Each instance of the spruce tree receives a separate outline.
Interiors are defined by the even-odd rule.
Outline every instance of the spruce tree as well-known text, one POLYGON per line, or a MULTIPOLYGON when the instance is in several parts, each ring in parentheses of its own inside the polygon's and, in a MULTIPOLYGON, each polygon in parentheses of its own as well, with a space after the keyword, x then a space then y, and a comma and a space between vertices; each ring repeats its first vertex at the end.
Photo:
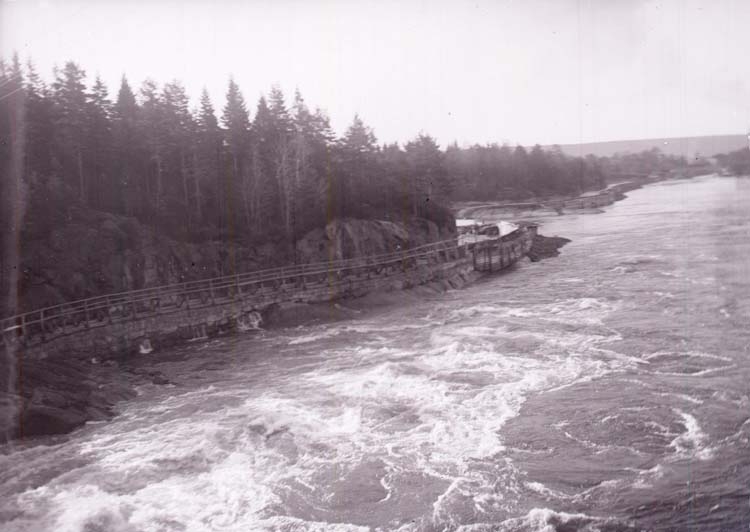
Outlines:
POLYGON ((26 184, 24 178, 25 132, 26 124, 24 79, 18 55, 14 54, 11 65, 0 65, 0 136, 3 140, 0 144, 0 220, 3 230, 0 234, 0 289, 4 298, 2 312, 11 315, 19 312, 19 304, 18 291, 21 269, 21 233, 26 203, 26 184))
POLYGON ((165 170, 164 155, 167 141, 163 113, 163 108, 158 88, 154 80, 145 80, 140 90, 141 108, 139 115, 138 128, 146 142, 149 166, 145 184, 147 193, 151 207, 150 211, 158 217, 163 213, 164 174, 165 170))
POLYGON ((338 145, 339 158, 338 162, 339 166, 337 190, 339 212, 348 216, 367 217, 367 209, 365 204, 377 185, 372 181, 375 157, 377 150, 376 139, 371 129, 365 125, 359 116, 355 114, 352 125, 348 129, 338 145))
POLYGON ((222 227, 221 218, 224 208, 224 197, 221 191, 220 176, 222 141, 222 134, 208 93, 204 87, 201 95, 199 112, 197 118, 197 128, 195 150, 195 158, 196 178, 194 183, 199 222, 204 219, 204 208, 209 209, 217 216, 216 220, 217 226, 222 227))
POLYGON ((85 154, 85 149, 87 133, 87 99, 85 83, 85 71, 73 62, 67 62, 62 70, 58 72, 53 85, 55 106, 56 155, 61 164, 63 177, 66 183, 77 192, 78 199, 85 203, 87 199, 87 182, 85 154))
POLYGON ((115 175, 111 208, 129 215, 142 214, 147 201, 147 184, 146 167, 142 162, 146 156, 144 140, 140 133, 139 120, 139 109, 134 93, 124 75, 121 82, 116 101, 112 109, 113 155, 113 171, 115 175))
POLYGON ((106 197, 111 189, 111 183, 108 177, 111 171, 112 151, 112 137, 111 122, 112 104, 108 96, 108 91, 102 80, 97 76, 88 99, 87 112, 87 128, 86 151, 88 155, 89 167, 89 174, 91 178, 88 194, 93 206, 100 208, 110 200, 106 197))
POLYGON ((416 139, 408 143, 405 148, 410 173, 412 210, 414 215, 424 214, 431 207, 430 202, 434 204, 446 198, 450 191, 448 180, 445 171, 443 160, 443 155, 434 139, 427 134, 419 134, 416 139))
POLYGON ((195 128, 194 120, 189 110, 189 101, 183 86, 178 81, 172 81, 164 86, 161 97, 162 120, 164 135, 167 187, 171 200, 169 212, 174 229, 187 228, 188 233, 192 232, 193 224, 193 203, 191 199, 193 186, 191 182, 194 178, 194 173, 192 167, 191 144, 195 128))
POLYGON ((261 96, 258 102, 252 128, 252 172, 254 189, 255 221, 254 227, 259 234, 266 234, 276 231, 280 221, 280 202, 279 191, 275 173, 276 165, 276 132, 273 118, 265 98, 261 96))
POLYGON ((230 164, 230 170, 225 187, 228 201, 229 212, 228 216, 231 222, 236 210, 232 199, 238 192, 241 199, 240 207, 242 211, 242 217, 245 222, 245 227, 250 228, 252 224, 252 217, 247 178, 247 157, 249 142, 250 119, 244 99, 237 84, 231 78, 229 81, 225 104, 222 115, 222 122, 225 128, 225 136, 230 164))
POLYGON ((30 182, 37 183, 49 177, 53 171, 54 114, 53 103, 49 89, 39 75, 30 60, 27 64, 26 87, 26 155, 25 159, 27 176, 30 182))

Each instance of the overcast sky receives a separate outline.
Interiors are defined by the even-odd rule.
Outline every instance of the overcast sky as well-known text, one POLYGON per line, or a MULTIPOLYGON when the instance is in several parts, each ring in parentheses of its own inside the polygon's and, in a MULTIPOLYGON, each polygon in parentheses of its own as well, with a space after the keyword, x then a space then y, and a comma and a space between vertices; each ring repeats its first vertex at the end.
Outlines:
POLYGON ((600 0, 447 1, 234 1, 0 0, 0 45, 6 58, 16 49, 24 59, 30 57, 47 78, 54 66, 74 59, 92 79, 98 72, 108 85, 114 98, 123 72, 136 89, 147 76, 161 83, 178 78, 196 101, 202 86, 208 89, 217 108, 222 107, 229 75, 238 81, 252 111, 259 96, 277 83, 290 98, 297 86, 309 104, 326 109, 337 132, 343 132, 356 112, 373 128, 380 142, 405 141, 422 131, 434 135, 443 146, 450 142, 570 143, 606 140, 747 132, 750 117, 750 0, 660 1, 600 0))

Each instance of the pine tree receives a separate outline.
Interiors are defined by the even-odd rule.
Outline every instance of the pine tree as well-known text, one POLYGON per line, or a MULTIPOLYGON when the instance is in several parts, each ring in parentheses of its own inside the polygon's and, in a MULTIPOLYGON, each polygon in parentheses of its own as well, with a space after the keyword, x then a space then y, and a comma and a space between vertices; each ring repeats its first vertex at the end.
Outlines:
POLYGON ((231 221, 233 211, 231 199, 235 191, 239 192, 241 200, 241 206, 246 227, 250 228, 252 224, 252 217, 247 178, 247 156, 249 144, 250 120, 244 99, 239 88, 232 78, 230 78, 226 98, 226 102, 222 115, 222 121, 226 129, 225 136, 228 154, 231 162, 229 178, 226 188, 226 192, 230 209, 229 217, 231 221))
POLYGON ((139 125, 139 108, 132 90, 124 75, 121 80, 117 99, 112 109, 112 124, 114 153, 113 170, 116 176, 114 189, 115 193, 111 199, 112 208, 129 215, 140 214, 144 212, 144 207, 148 201, 146 167, 141 161, 145 158, 145 149, 139 125))
POLYGON ((317 176, 317 183, 315 195, 321 208, 317 218, 313 220, 312 224, 326 224, 333 216, 334 209, 333 196, 334 171, 332 157, 332 146, 335 140, 335 135, 330 125, 329 117, 320 108, 316 108, 315 112, 312 117, 313 137, 314 142, 312 152, 312 159, 311 163, 317 176))
MULTIPOLYGON (((224 203, 219 180, 221 163, 222 135, 209 94, 204 87, 201 95, 200 106, 197 118, 197 128, 195 150, 195 158, 196 178, 194 184, 199 223, 204 217, 204 204, 208 204, 207 196, 212 196, 215 203, 214 211, 221 217, 224 207, 224 203)), ((221 220, 217 220, 217 225, 222 226, 221 220)))
POLYGON ((184 218, 188 232, 192 231, 193 223, 191 195, 191 191, 194 187, 191 183, 195 176, 192 167, 192 159, 190 155, 195 126, 194 120, 189 110, 189 101, 186 93, 180 82, 172 81, 164 86, 160 100, 162 108, 162 123, 164 138, 166 173, 168 180, 167 187, 171 193, 172 203, 172 222, 177 228, 182 226, 180 218, 184 218), (181 202, 176 200, 181 196, 181 202))
POLYGON ((294 239, 295 214, 295 185, 293 172, 292 149, 293 123, 285 102, 284 94, 278 86, 273 86, 269 95, 269 99, 272 163, 278 199, 278 216, 282 223, 284 234, 288 240, 294 239))
POLYGON ((405 220, 410 217, 412 206, 411 201, 409 171, 405 153, 397 143, 385 144, 379 155, 379 167, 381 168, 382 182, 378 196, 380 210, 387 216, 391 213, 397 215, 397 219, 405 220))
POLYGON ((58 72, 53 86, 56 109, 55 123, 56 139, 56 153, 62 167, 63 178, 68 185, 77 190, 78 199, 85 203, 87 199, 87 177, 85 173, 86 165, 84 159, 87 130, 86 118, 87 112, 87 96, 85 90, 85 72, 76 64, 72 62, 67 62, 62 70, 58 72))
POLYGON ((26 86, 26 155, 25 159, 27 176, 32 183, 51 176, 53 170, 54 116, 54 109, 49 89, 38 74, 32 63, 28 61, 27 65, 26 86))
POLYGON ((92 177, 88 193, 88 197, 92 200, 92 205, 99 208, 107 201, 105 197, 110 187, 107 181, 112 159, 112 137, 111 122, 112 104, 108 96, 107 87, 97 75, 88 100, 87 113, 87 128, 86 151, 91 165, 89 173, 92 177))
POLYGON ((430 202, 437 203, 447 197, 450 191, 448 181, 443 162, 443 155, 434 139, 427 134, 419 134, 416 139, 408 143, 405 148, 410 171, 412 209, 414 215, 424 214, 430 206, 430 202))
POLYGON ((252 170, 254 193, 254 228, 258 234, 267 234, 276 230, 280 219, 280 201, 278 185, 275 177, 276 147, 275 143, 276 133, 273 118, 264 96, 259 98, 252 127, 252 170))
POLYGON ((149 174, 154 177, 146 180, 146 190, 152 206, 152 212, 158 216, 163 213, 164 173, 165 168, 164 159, 165 146, 167 141, 163 113, 163 108, 158 88, 155 82, 151 80, 145 80, 140 90, 141 108, 139 115, 138 129, 145 139, 148 152, 149 174))
POLYGON ((338 144, 339 159, 338 163, 339 167, 337 189, 339 213, 359 217, 367 216, 365 202, 376 186, 372 180, 377 150, 376 139, 371 129, 365 125, 359 116, 355 115, 352 125, 347 130, 344 137, 338 144))
POLYGON ((0 136, 3 140, 0 145, 0 219, 3 229, 0 235, 2 246, 0 256, 0 290, 5 297, 2 312, 12 315, 19 312, 18 288, 21 269, 21 232, 26 202, 26 184, 24 178, 25 132, 26 124, 24 79, 18 55, 14 54, 11 65, 0 64, 0 136))

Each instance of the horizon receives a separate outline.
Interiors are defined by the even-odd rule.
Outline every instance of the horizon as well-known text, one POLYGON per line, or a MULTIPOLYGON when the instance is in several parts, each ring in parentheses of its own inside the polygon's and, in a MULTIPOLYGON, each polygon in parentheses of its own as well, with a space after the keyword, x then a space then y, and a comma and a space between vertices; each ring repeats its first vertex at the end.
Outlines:
POLYGON ((176 78, 183 83, 194 107, 204 86, 220 115, 230 75, 238 83, 252 116, 258 98, 277 84, 289 99, 298 88, 310 107, 325 110, 337 135, 341 136, 357 113, 373 131, 381 143, 405 142, 423 132, 434 137, 443 148, 450 144, 570 145, 620 141, 744 134, 750 124, 750 71, 741 54, 750 47, 750 40, 738 22, 750 6, 734 0, 715 3, 626 1, 601 5, 594 2, 488 2, 430 5, 420 2, 348 5, 337 1, 320 1, 313 5, 290 1, 272 5, 266 2, 208 4, 163 2, 144 4, 44 1, 24 2, 0 1, 0 44, 8 57, 15 49, 24 61, 32 59, 40 76, 49 82, 53 66, 72 60, 86 71, 89 84, 100 74, 114 100, 123 74, 136 94, 145 78, 161 85, 176 78), (723 28, 722 35, 704 31, 706 26, 723 28))

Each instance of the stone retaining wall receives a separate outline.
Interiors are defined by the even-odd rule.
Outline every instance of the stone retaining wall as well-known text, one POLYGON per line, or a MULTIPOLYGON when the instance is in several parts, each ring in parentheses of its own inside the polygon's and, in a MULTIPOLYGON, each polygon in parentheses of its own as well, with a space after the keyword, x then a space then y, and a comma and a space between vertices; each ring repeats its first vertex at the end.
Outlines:
POLYGON ((434 281, 465 277, 475 270, 472 253, 467 253, 462 257, 447 257, 445 262, 418 259, 414 265, 406 269, 396 266, 384 267, 378 274, 373 270, 340 275, 333 271, 325 279, 304 283, 304 287, 282 283, 278 288, 264 287, 254 292, 251 296, 220 300, 197 306, 195 300, 188 305, 143 315, 134 315, 130 320, 91 326, 85 331, 77 330, 37 345, 21 345, 11 346, 25 356, 39 357, 56 356, 92 357, 102 358, 136 352, 139 348, 158 349, 183 342, 212 336, 222 331, 235 329, 243 322, 253 322, 257 314, 261 316, 272 306, 283 303, 316 303, 361 296, 370 292, 400 290, 434 281))

